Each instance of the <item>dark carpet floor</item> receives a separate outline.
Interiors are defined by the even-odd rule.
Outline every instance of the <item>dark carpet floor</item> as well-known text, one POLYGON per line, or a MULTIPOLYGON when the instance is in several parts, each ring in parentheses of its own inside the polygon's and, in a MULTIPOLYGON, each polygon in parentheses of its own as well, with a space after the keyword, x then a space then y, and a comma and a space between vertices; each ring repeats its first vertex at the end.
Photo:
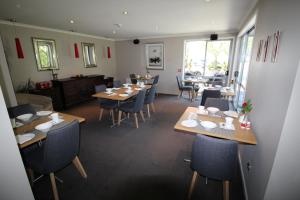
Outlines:
MULTIPOLYGON (((57 182, 59 194, 61 199, 112 200, 182 200, 186 198, 188 188, 192 174, 188 164, 183 161, 186 158, 190 158, 191 149, 194 136, 173 131, 173 127, 187 106, 199 105, 199 102, 191 102, 186 99, 179 99, 175 96, 159 95, 156 100, 155 104, 157 109, 156 113, 144 123, 140 121, 140 129, 134 128, 133 118, 125 122, 119 127, 110 128, 111 123, 108 113, 105 113, 102 121, 98 121, 99 109, 96 101, 89 102, 70 109, 65 112, 84 117, 86 118, 86 122, 81 125, 81 147, 79 157, 88 175, 87 179, 82 178, 73 165, 70 165, 56 174, 59 178, 63 179, 63 183, 57 182)), ((198 181, 193 195, 193 199, 209 200, 218 199, 222 200, 222 183, 217 181, 209 180, 207 186, 205 183, 205 178, 201 177, 198 181)), ((36 199, 44 200, 53 198, 49 177, 44 177, 33 185, 33 191, 36 199)), ((244 200, 240 171, 236 171, 236 176, 232 182, 230 190, 231 200, 244 200)))

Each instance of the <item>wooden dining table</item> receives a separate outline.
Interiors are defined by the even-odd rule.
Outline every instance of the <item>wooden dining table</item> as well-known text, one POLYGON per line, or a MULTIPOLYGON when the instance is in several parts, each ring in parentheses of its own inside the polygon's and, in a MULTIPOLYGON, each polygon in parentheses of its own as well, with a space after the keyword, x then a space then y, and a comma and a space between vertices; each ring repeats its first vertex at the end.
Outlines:
MULTIPOLYGON (((207 129, 200 128, 198 127, 199 125, 195 127, 187 127, 182 125, 182 121, 187 120, 189 117, 190 113, 197 113, 198 108, 194 107, 188 107, 177 122, 174 127, 175 131, 194 135, 199 134, 201 134, 209 136, 218 138, 231 140, 236 141, 240 143, 255 145, 257 142, 255 135, 252 130, 253 129, 246 130, 248 129, 242 129, 239 122, 237 118, 235 118, 233 122, 235 129, 232 134, 231 132, 226 134, 222 133, 218 133, 214 131, 207 129)), ((215 117, 206 115, 202 115, 196 114, 196 120, 198 124, 200 120, 201 121, 210 121, 216 123, 217 125, 221 122, 225 122, 225 119, 221 117, 215 117)))
MULTIPOLYGON (((36 126, 43 123, 50 121, 52 120, 48 117, 50 116, 42 116, 44 117, 39 117, 36 119, 19 127, 15 128, 14 127, 14 131, 15 135, 22 134, 34 131, 36 126)), ((22 144, 19 144, 19 148, 21 149, 40 141, 46 138, 47 136, 45 133, 39 132, 35 134, 35 137, 28 141, 22 144)), ((70 122, 74 120, 78 120, 80 122, 78 123, 83 123, 85 120, 85 118, 80 117, 64 113, 58 112, 59 116, 65 121, 63 122, 70 122)))

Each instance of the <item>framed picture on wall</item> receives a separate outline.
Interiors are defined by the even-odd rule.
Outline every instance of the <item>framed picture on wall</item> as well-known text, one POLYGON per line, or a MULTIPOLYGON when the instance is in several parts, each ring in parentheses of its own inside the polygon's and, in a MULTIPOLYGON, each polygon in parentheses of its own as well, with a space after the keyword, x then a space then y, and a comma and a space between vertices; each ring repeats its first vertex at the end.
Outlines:
POLYGON ((145 47, 146 66, 147 69, 154 70, 164 70, 164 44, 162 43, 158 43, 156 44, 146 44, 145 47))

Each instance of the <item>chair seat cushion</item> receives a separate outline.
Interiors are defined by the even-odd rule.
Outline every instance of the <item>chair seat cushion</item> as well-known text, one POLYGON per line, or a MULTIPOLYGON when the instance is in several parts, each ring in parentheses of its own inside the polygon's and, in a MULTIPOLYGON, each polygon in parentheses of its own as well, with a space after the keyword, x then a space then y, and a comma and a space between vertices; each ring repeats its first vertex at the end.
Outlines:
POLYGON ((133 112, 134 104, 136 102, 128 102, 123 104, 122 104, 119 109, 124 112, 133 112))

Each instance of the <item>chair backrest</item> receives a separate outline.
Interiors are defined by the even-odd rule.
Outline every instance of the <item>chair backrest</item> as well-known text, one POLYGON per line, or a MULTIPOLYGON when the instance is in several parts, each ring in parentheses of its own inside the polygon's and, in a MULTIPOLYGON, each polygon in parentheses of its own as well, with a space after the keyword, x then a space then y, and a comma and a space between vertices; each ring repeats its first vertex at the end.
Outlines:
POLYGON ((43 164, 44 172, 47 173, 54 172, 63 168, 69 164, 79 153, 79 132, 80 134, 79 122, 76 120, 69 123, 65 124, 61 127, 51 130, 47 134, 47 136, 43 148, 44 152, 43 159, 43 164))
POLYGON ((182 87, 182 81, 180 77, 178 76, 176 76, 177 84, 178 84, 178 88, 181 89, 182 87))
POLYGON ((114 88, 118 88, 122 86, 122 85, 121 81, 117 80, 113 82, 113 86, 114 88))
POLYGON ((226 111, 229 110, 229 101, 227 99, 215 98, 207 98, 204 105, 206 108, 209 107, 214 107, 218 108, 222 111, 226 111))
POLYGON ((159 77, 159 75, 157 75, 154 77, 153 84, 153 85, 158 83, 159 77))
POLYGON ((137 82, 136 75, 134 74, 130 74, 131 83, 133 84, 137 84, 137 82))
POLYGON ((100 85, 96 85, 95 87, 95 91, 96 93, 101 92, 102 92, 106 91, 106 87, 107 89, 106 85, 102 84, 100 85))
POLYGON ((149 91, 145 98, 144 104, 149 104, 154 102, 156 90, 157 89, 157 85, 152 85, 152 86, 149 91))
POLYGON ((192 148, 191 169, 198 172, 200 174, 207 177, 218 180, 230 180, 234 175, 237 165, 237 154, 238 146, 237 142, 229 140, 215 138, 198 134, 193 144, 192 148))
POLYGON ((137 113, 138 111, 139 113, 140 109, 141 111, 144 105, 144 102, 145 98, 146 90, 143 90, 139 91, 139 92, 136 97, 134 105, 133 112, 137 113))
POLYGON ((220 90, 207 90, 205 89, 202 94, 201 104, 199 105, 204 106, 205 104, 205 102, 207 98, 219 98, 221 97, 221 93, 220 90))
POLYGON ((14 118, 20 115, 29 113, 36 114, 36 112, 33 107, 29 104, 22 104, 24 105, 20 105, 8 108, 8 111, 10 118, 14 118))

